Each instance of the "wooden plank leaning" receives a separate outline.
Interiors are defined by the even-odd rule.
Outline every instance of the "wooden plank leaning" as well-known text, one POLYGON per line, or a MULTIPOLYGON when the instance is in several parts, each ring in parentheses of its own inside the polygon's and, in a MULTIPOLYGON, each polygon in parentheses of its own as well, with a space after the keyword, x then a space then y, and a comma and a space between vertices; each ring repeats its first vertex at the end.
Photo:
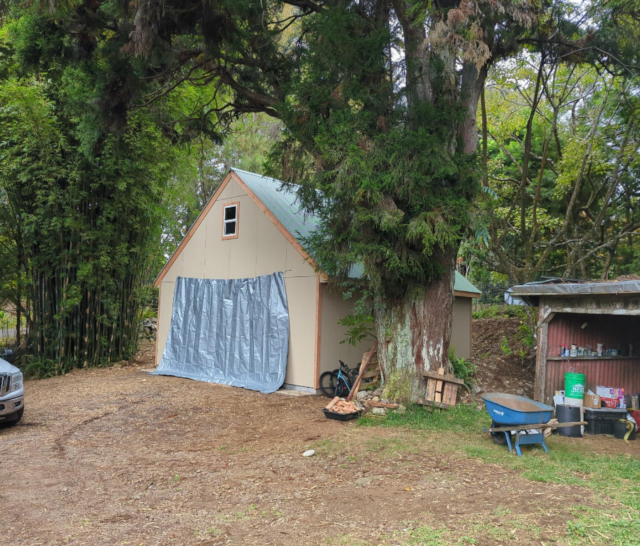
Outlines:
POLYGON ((351 401, 356 392, 364 375, 365 374, 370 361, 377 348, 378 342, 376 339, 371 349, 367 355, 364 362, 361 365, 359 373, 357 378, 352 387, 350 392, 345 401, 351 401))

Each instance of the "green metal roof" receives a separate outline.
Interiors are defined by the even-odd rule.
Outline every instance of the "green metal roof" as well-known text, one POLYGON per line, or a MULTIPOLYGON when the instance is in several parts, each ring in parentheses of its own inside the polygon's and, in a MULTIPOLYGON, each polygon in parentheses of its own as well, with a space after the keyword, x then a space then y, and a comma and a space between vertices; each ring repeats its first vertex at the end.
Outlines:
POLYGON ((282 187, 282 181, 234 168, 232 169, 274 215, 293 237, 299 240, 309 237, 318 227, 318 221, 314 216, 303 211, 297 199, 295 192, 282 187))
POLYGON ((457 291, 467 292, 474 293, 480 295, 481 291, 476 288, 472 283, 457 271, 456 272, 455 281, 454 285, 454 289, 457 291))
MULTIPOLYGON (((280 180, 263 176, 236 168, 231 168, 272 213, 291 235, 302 243, 301 239, 307 238, 318 228, 318 220, 311 214, 307 213, 302 209, 295 193, 289 189, 283 188, 280 180)), ((455 276, 454 290, 478 294, 482 293, 464 277, 456 271, 455 276)), ((361 268, 354 266, 354 271, 361 268)))

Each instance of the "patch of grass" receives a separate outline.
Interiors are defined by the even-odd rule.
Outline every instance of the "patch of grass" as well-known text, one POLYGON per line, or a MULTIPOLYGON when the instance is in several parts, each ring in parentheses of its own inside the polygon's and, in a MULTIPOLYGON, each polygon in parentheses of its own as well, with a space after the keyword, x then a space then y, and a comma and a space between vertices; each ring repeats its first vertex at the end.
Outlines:
POLYGON ((486 412, 469 405, 461 404, 450 410, 443 410, 415 405, 409 406, 403 415, 393 411, 383 419, 379 419, 366 415, 358 420, 358 426, 409 427, 416 429, 450 432, 468 432, 473 430, 474 434, 491 424, 491 420, 486 412))
POLYGON ((476 538, 470 537, 465 535, 459 537, 451 530, 447 528, 437 528, 427 525, 421 525, 414 527, 410 526, 406 529, 399 533, 395 533, 393 539, 392 544, 400 544, 403 546, 471 546, 477 544, 476 538))
POLYGON ((348 452, 348 449, 344 442, 339 438, 333 438, 329 439, 325 439, 310 443, 307 447, 315 450, 317 456, 328 458, 334 458, 338 456, 343 455, 348 452))
POLYGON ((391 457, 403 453, 412 452, 417 453, 419 450, 416 445, 409 442, 404 438, 398 438, 392 437, 388 438, 380 437, 374 437, 367 440, 365 444, 367 450, 375 453, 382 457, 391 457))
POLYGON ((404 542, 404 545, 409 546, 440 546, 446 539, 443 535, 448 533, 444 530, 437 530, 429 526, 421 526, 410 531, 408 541, 404 542))
POLYGON ((637 458, 626 455, 598 455, 584 450, 580 443, 567 443, 562 437, 552 436, 546 440, 550 450, 549 456, 536 446, 526 450, 524 457, 516 457, 504 447, 494 445, 488 435, 482 433, 483 428, 490 426, 491 420, 486 411, 477 409, 473 406, 461 404, 450 410, 429 409, 415 405, 408 407, 405 414, 390 413, 384 420, 366 417, 359 419, 359 426, 375 426, 409 428, 443 433, 448 436, 436 444, 447 450, 460 450, 468 455, 489 462, 498 463, 513 469, 522 471, 527 478, 536 481, 585 486, 627 503, 632 508, 640 511, 640 462, 637 458))
POLYGON ((613 456, 609 455, 597 455, 580 451, 580 446, 563 444, 562 439, 552 437, 547 440, 550 450, 550 455, 534 448, 522 457, 515 457, 505 449, 498 446, 480 446, 475 443, 465 448, 466 453, 488 462, 495 462, 521 471, 525 477, 533 481, 557 483, 587 487, 599 495, 606 495, 617 500, 635 510, 640 510, 640 462, 637 458, 626 455, 613 456))
POLYGON ((572 511, 576 519, 567 523, 568 530, 567 535, 568 544, 572 546, 586 544, 606 544, 610 546, 640 545, 640 516, 637 511, 633 510, 596 509, 583 507, 579 507, 572 511))
MULTIPOLYGON (((405 414, 391 413, 383 420, 364 417, 359 420, 359 426, 397 427, 438 434, 438 441, 432 445, 441 452, 452 451, 521 472, 528 480, 584 487, 594 493, 594 498, 602 500, 604 507, 596 509, 581 509, 575 512, 576 519, 568 524, 566 540, 569 545, 606 543, 612 545, 640 544, 640 459, 629 455, 614 455, 598 454, 585 450, 585 445, 553 435, 545 440, 551 452, 547 454, 537 446, 523 449, 523 457, 516 457, 504 447, 493 444, 489 436, 481 431, 491 423, 486 411, 467 405, 460 405, 453 409, 445 411, 433 410, 416 405, 408 408, 405 414), (618 501, 624 508, 607 508, 605 497, 618 501)), ((501 527, 486 528, 479 524, 470 529, 472 537, 491 536, 494 541, 508 540, 501 527)), ((525 530, 527 534, 533 537, 538 535, 540 529, 527 527, 526 522, 519 522, 504 512, 509 521, 509 531, 515 528, 525 530)), ((456 544, 443 535, 443 540, 438 544, 456 544)))

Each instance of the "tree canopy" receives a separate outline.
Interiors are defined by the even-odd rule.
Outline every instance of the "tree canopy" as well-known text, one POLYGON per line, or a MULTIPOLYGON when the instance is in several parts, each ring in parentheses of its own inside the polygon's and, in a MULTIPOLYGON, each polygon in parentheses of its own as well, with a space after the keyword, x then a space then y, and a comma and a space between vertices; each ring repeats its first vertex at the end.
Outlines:
POLYGON ((40 329, 42 357, 98 360, 126 354, 112 345, 115 339, 132 340, 143 280, 156 257, 171 250, 234 156, 232 149, 215 147, 237 124, 257 122, 253 149, 270 117, 278 136, 265 164, 267 172, 287 181, 298 193, 302 206, 317 213, 322 228, 307 246, 334 283, 364 288, 373 306, 381 361, 388 371, 390 395, 413 397, 420 371, 447 364, 453 296, 453 273, 459 246, 474 223, 487 234, 486 258, 514 278, 529 279, 547 268, 564 267, 569 273, 594 264, 603 252, 636 228, 633 154, 635 134, 634 94, 630 78, 637 61, 631 38, 637 31, 635 2, 579 5, 562 2, 459 0, 367 0, 347 3, 340 0, 219 0, 215 2, 139 0, 134 6, 114 0, 40 5, 13 0, 5 13, 1 36, 0 79, 5 99, 1 167, 5 225, 29 300, 27 316, 40 329), (477 109, 489 74, 485 113, 478 128, 477 109), (477 194, 482 195, 480 209, 473 208, 477 194))

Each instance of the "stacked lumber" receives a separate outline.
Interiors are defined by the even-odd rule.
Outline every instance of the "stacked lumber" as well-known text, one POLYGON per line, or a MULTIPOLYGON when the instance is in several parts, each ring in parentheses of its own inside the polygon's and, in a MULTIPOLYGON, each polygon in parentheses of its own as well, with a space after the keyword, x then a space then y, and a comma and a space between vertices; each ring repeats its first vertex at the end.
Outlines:
POLYGON ((358 412, 359 410, 356 404, 352 402, 348 402, 344 400, 339 397, 334 397, 331 402, 327 405, 325 409, 332 412, 337 413, 345 414, 358 412))

